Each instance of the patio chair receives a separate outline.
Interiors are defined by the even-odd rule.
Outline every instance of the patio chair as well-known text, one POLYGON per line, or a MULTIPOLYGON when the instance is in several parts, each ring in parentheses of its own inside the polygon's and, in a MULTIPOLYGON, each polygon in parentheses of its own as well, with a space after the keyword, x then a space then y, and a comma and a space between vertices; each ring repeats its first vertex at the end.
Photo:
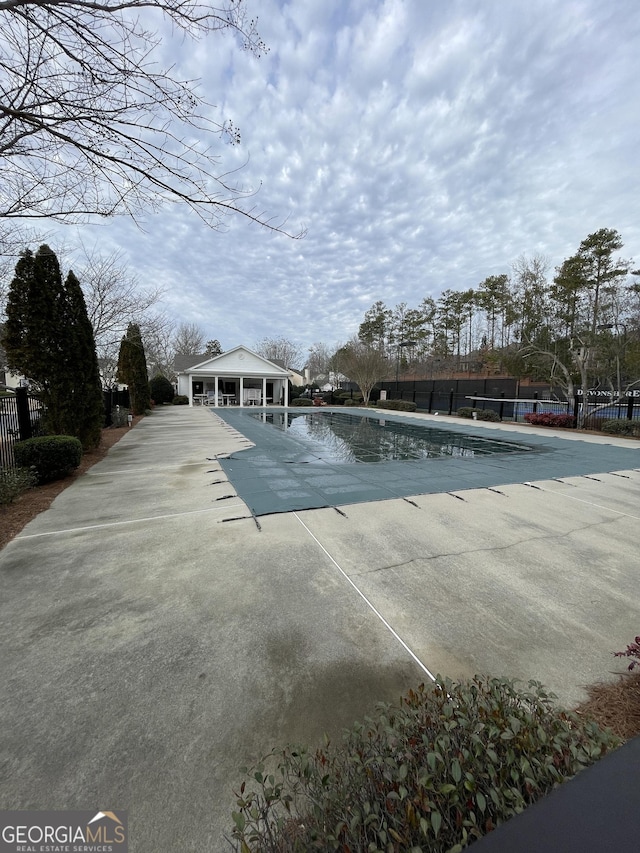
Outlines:
POLYGON ((259 389, 245 389, 244 394, 244 405, 259 405, 261 401, 261 393, 259 389))
POLYGON ((216 395, 215 391, 208 391, 206 397, 204 401, 204 405, 216 405, 216 395))

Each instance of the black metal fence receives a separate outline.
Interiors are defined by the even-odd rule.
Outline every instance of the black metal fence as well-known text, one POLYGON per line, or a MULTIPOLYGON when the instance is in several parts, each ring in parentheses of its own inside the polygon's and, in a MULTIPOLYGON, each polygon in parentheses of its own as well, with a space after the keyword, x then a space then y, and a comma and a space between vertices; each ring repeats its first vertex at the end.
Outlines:
POLYGON ((29 439, 38 433, 43 409, 38 398, 29 394, 25 388, 17 388, 14 395, 0 397, 0 467, 10 468, 15 466, 13 446, 16 441, 29 439))
MULTIPOLYGON (((470 397, 481 397, 488 398, 482 404, 476 403, 476 408, 491 408, 506 419, 512 419, 514 412, 513 399, 519 397, 550 397, 549 385, 527 386, 525 394, 520 390, 518 379, 488 379, 472 380, 419 380, 379 383, 372 392, 370 399, 375 402, 379 401, 382 391, 386 392, 387 399, 402 400, 414 402, 419 410, 430 413, 453 414, 460 408, 475 405, 470 397)), ((346 387, 355 394, 359 393, 356 385, 351 384, 346 387)))
MULTIPOLYGON (((585 426, 597 428, 602 420, 615 418, 626 419, 640 419, 640 398, 634 395, 616 404, 602 408, 602 398, 591 399, 583 404, 580 398, 576 398, 575 405, 571 411, 566 401, 554 398, 553 389, 548 385, 528 385, 521 387, 517 379, 489 379, 392 381, 380 383, 373 391, 370 399, 375 402, 379 401, 382 391, 386 392, 387 399, 402 400, 415 402, 418 410, 432 414, 451 415, 463 407, 494 410, 502 420, 523 421, 527 412, 550 412, 577 416, 580 408, 584 405, 585 426)), ((357 386, 350 383, 347 387, 354 395, 359 393, 357 386)))
POLYGON ((105 428, 114 425, 114 415, 120 409, 128 409, 130 404, 129 392, 128 389, 120 390, 117 388, 103 390, 105 418, 105 428))
MULTIPOLYGON (((16 441, 25 440, 39 433, 43 407, 38 397, 28 393, 27 388, 16 388, 13 394, 0 397, 0 468, 11 468, 15 466, 13 446, 16 441)), ((129 390, 109 389, 104 391, 104 410, 105 414, 104 425, 111 426, 114 422, 114 414, 120 411, 128 412, 129 402, 129 390)))

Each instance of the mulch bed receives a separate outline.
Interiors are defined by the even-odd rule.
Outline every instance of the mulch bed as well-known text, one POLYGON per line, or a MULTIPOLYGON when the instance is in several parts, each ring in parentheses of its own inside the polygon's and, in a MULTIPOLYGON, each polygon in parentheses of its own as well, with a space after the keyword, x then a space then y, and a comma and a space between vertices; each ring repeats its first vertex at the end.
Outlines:
POLYGON ((635 671, 622 674, 614 683, 600 683, 592 685, 587 688, 588 700, 581 704, 575 711, 594 720, 602 727, 607 727, 624 740, 628 740, 640 734, 640 671, 635 671))

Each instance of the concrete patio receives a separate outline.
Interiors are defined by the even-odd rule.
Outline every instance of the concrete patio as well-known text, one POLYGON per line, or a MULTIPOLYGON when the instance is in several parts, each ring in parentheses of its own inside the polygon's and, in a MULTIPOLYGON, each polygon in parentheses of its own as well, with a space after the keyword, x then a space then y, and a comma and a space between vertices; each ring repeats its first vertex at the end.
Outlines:
MULTIPOLYGON (((394 499, 253 517, 237 495, 216 458, 251 446, 243 434, 203 408, 163 407, 130 431, 104 459, 63 493, 0 553, 1 697, 0 808, 45 809, 98 808, 128 809, 133 852, 224 851, 239 768, 284 741, 315 742, 326 732, 333 736, 381 700, 396 701, 403 691, 439 672, 455 678, 478 672, 542 681, 569 706, 583 699, 585 685, 625 669, 610 653, 624 647, 639 631, 637 602, 640 459, 635 442, 557 434, 555 439, 590 460, 587 474, 538 479, 534 468, 519 482, 508 481, 394 499), (612 461, 617 465, 598 470, 598 460, 612 461)), ((525 427, 473 425, 510 436, 536 434, 525 427)))

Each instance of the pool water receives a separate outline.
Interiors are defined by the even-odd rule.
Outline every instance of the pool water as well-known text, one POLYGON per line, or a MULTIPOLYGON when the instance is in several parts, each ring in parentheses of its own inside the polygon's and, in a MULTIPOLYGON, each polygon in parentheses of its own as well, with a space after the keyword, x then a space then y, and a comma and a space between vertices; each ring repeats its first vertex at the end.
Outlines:
POLYGON ((313 456, 322 461, 333 463, 378 463, 390 461, 422 460, 458 457, 468 459, 498 454, 531 452, 533 448, 523 443, 492 439, 431 426, 393 421, 377 416, 362 416, 332 411, 315 411, 302 413, 284 412, 251 414, 254 418, 273 428, 279 429, 298 442, 313 456))

